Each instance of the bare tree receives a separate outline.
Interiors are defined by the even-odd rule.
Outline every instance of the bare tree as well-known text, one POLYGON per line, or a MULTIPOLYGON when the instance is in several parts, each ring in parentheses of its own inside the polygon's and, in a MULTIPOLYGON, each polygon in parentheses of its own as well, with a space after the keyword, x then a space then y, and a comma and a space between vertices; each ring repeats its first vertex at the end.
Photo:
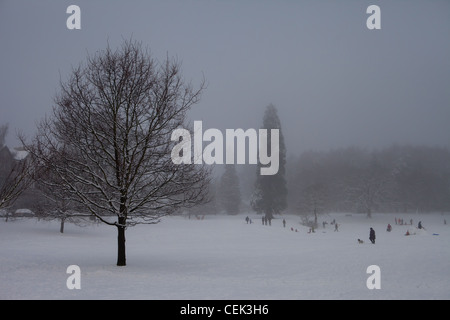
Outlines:
POLYGON ((8 125, 2 125, 0 128, 0 209, 11 207, 18 198, 31 184, 36 173, 34 169, 33 162, 29 157, 21 160, 16 160, 11 153, 6 145, 4 144, 8 130, 8 125))
POLYGON ((318 215, 324 213, 327 207, 327 199, 328 191, 326 185, 322 183, 314 183, 304 188, 298 196, 299 206, 300 213, 305 216, 305 219, 309 221, 308 216, 313 214, 314 218, 314 222, 312 224, 316 229, 318 226, 318 215))
POLYGON ((60 84, 60 94, 56 97, 52 115, 40 124, 37 136, 28 150, 39 159, 40 163, 58 177, 59 183, 71 200, 76 202, 102 222, 118 229, 118 247, 117 266, 126 266, 125 243, 125 231, 127 227, 140 223, 155 224, 163 216, 173 213, 178 208, 196 205, 204 200, 210 173, 206 167, 199 165, 176 165, 171 158, 171 133, 177 128, 185 125, 186 112, 198 102, 204 87, 204 80, 196 90, 181 78, 180 64, 168 58, 161 63, 155 61, 139 42, 125 41, 121 48, 113 50, 109 47, 93 56, 88 56, 86 64, 75 68, 67 81, 60 84))
POLYGON ((60 224, 60 233, 64 233, 65 222, 70 222, 77 225, 82 226, 87 224, 91 215, 88 213, 79 212, 84 209, 77 202, 72 199, 72 194, 65 187, 58 175, 53 173, 52 171, 48 171, 42 175, 35 181, 35 185, 41 196, 39 200, 35 201, 33 208, 38 214, 40 218, 47 220, 59 220, 60 224))
POLYGON ((378 209, 384 203, 388 201, 392 187, 392 177, 390 171, 379 164, 375 157, 370 162, 367 167, 360 168, 360 170, 356 170, 357 173, 354 177, 355 181, 348 188, 349 199, 355 202, 358 206, 358 210, 362 210, 366 212, 368 218, 372 218, 372 213, 374 209, 378 209))
POLYGON ((0 181, 0 209, 10 207, 17 199, 30 185, 33 181, 33 173, 32 166, 29 162, 25 160, 15 162, 9 171, 6 177, 0 181))

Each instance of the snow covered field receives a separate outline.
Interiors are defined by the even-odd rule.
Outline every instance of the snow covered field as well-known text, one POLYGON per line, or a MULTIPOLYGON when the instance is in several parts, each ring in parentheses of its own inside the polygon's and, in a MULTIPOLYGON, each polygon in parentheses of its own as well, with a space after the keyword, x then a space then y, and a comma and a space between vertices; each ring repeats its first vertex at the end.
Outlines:
POLYGON ((339 224, 339 232, 334 232, 334 226, 321 227, 310 235, 307 228, 299 224, 299 217, 284 216, 288 224, 283 229, 281 217, 272 221, 272 226, 263 226, 259 216, 250 214, 254 224, 246 224, 244 214, 236 216, 206 216, 204 220, 188 219, 178 216, 164 218, 160 224, 136 226, 127 230, 127 267, 116 267, 116 228, 104 225, 94 225, 82 228, 67 223, 64 234, 60 234, 58 222, 43 222, 30 218, 0 223, 0 299, 450 299, 450 225, 444 225, 445 215, 394 215, 408 221, 412 217, 415 226, 420 219, 427 231, 411 236, 404 235, 409 226, 395 225, 393 215, 375 214, 371 220, 362 215, 333 214, 320 217, 319 221, 336 219, 339 224), (69 290, 66 285, 68 265, 78 265, 81 270, 81 289, 69 290), (381 289, 368 290, 366 284, 369 275, 366 271, 369 265, 379 265, 381 272, 381 289), (377 236, 376 245, 371 244, 368 239, 370 226, 375 229, 377 236), (388 222, 394 227, 392 233, 385 232, 388 222), (364 244, 357 244, 357 238, 364 240, 364 244), (291 226, 299 232, 290 231, 291 226))

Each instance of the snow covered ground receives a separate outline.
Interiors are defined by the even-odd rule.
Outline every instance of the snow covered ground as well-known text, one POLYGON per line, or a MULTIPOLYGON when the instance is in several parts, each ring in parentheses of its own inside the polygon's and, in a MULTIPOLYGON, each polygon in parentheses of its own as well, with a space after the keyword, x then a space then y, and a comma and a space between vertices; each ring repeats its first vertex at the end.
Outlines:
POLYGON ((339 233, 330 224, 309 235, 307 228, 299 224, 299 217, 284 216, 287 222, 286 229, 282 225, 282 218, 273 219, 272 226, 263 226, 259 216, 252 213, 253 224, 245 224, 245 215, 231 216, 206 216, 204 220, 188 219, 178 216, 164 218, 160 224, 136 226, 127 230, 127 267, 116 267, 116 229, 105 225, 94 225, 82 228, 67 223, 64 234, 60 234, 58 222, 45 222, 30 218, 0 223, 0 299, 390 299, 450 299, 450 225, 444 225, 445 215, 398 215, 375 214, 371 220, 361 215, 332 214, 320 217, 319 221, 336 219, 339 224, 339 233), (68 265, 79 265, 81 272, 81 289, 69 290, 66 285, 68 265), (410 226, 395 225, 393 216, 414 220, 415 226, 420 219, 427 230, 411 236, 404 235, 410 226), (370 275, 366 272, 369 265, 379 265, 381 272, 381 289, 369 290, 365 284, 370 275), (368 239, 370 226, 377 232, 376 245, 371 244, 368 239), (392 233, 385 232, 388 222, 394 227, 392 233), (364 240, 364 244, 357 244, 357 238, 364 240), (299 232, 290 231, 291 226, 299 232))

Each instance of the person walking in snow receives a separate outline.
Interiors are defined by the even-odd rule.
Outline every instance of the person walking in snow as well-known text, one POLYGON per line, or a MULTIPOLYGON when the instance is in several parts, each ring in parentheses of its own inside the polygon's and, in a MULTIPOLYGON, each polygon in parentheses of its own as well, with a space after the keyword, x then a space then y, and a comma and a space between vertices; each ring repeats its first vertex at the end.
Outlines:
POLYGON ((250 218, 248 216, 245 218, 247 225, 249 222, 250 218))
POLYGON ((283 227, 286 227, 286 222, 284 218, 283 221, 283 227))
POLYGON ((370 228, 369 239, 372 243, 373 244, 375 244, 375 238, 376 240, 375 232, 372 227, 370 228))

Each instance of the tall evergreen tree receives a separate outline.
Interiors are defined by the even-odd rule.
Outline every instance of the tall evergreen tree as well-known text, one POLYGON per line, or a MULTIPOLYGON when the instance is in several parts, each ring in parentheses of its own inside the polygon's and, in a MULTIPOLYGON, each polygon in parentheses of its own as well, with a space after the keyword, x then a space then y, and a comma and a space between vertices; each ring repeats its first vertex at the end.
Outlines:
POLYGON ((222 207, 226 210, 228 214, 232 214, 234 215, 239 213, 239 209, 241 201, 241 197, 239 183, 239 178, 236 172, 235 165, 225 165, 225 171, 222 176, 220 182, 220 200, 222 207))
POLYGON ((261 164, 258 164, 257 173, 257 178, 251 204, 253 209, 258 213, 264 213, 267 218, 273 218, 273 214, 277 214, 287 208, 287 188, 285 176, 286 156, 286 149, 282 132, 280 119, 279 119, 276 107, 272 104, 266 107, 263 119, 263 129, 267 129, 268 133, 268 151, 271 155, 271 129, 279 129, 279 171, 274 175, 260 175, 260 170, 261 164))

